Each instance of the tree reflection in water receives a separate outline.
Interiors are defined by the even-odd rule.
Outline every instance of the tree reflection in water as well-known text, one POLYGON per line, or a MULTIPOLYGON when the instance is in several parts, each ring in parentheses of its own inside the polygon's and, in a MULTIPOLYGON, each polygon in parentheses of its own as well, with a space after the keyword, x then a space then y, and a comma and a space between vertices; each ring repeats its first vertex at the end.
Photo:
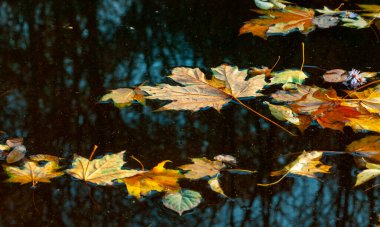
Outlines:
MULTIPOLYGON (((206 187, 206 182, 184 182, 188 187, 202 191, 205 200, 199 208, 181 217, 163 208, 158 195, 154 195, 139 202, 127 197, 124 187, 92 187, 65 177, 58 179, 51 185, 42 185, 34 192, 27 186, 1 184, 0 225, 88 225, 101 226, 132 225, 247 226, 298 226, 365 225, 376 223, 379 206, 377 189, 366 192, 360 189, 352 189, 355 168, 351 156, 328 156, 328 161, 336 167, 333 174, 323 177, 321 181, 302 178, 290 178, 271 188, 258 187, 255 183, 274 180, 268 177, 270 171, 279 168, 293 159, 294 155, 288 154, 306 150, 343 150, 346 145, 361 136, 348 129, 344 134, 311 126, 302 136, 292 137, 237 105, 229 105, 220 114, 212 109, 195 113, 183 112, 152 112, 157 103, 150 103, 152 107, 132 106, 120 111, 110 105, 99 104, 96 100, 110 89, 137 85, 145 81, 156 83, 163 81, 174 66, 200 67, 206 69, 225 63, 235 64, 241 67, 260 65, 271 66, 280 54, 282 60, 277 69, 299 67, 301 61, 300 42, 306 42, 306 63, 326 68, 363 68, 371 66, 378 71, 379 64, 376 57, 380 49, 370 29, 356 31, 342 28, 317 31, 308 37, 298 34, 261 40, 248 35, 238 36, 239 27, 254 15, 248 9, 254 6, 250 1, 232 1, 228 0, 210 1, 185 0, 143 1, 136 0, 58 1, 39 0, 23 2, 3 0, 0 4, 0 66, 1 81, 0 86, 1 128, 11 136, 24 136, 29 153, 44 153, 57 155, 70 159, 75 152, 88 157, 93 144, 101 146, 99 154, 127 149, 129 154, 138 157, 148 168, 165 159, 173 160, 175 166, 185 163, 188 157, 214 156, 218 154, 230 154, 237 157, 242 168, 258 170, 261 174, 236 176, 225 174, 222 178, 222 185, 229 199, 219 198, 206 187)), ((263 97, 246 103, 268 116, 270 112, 262 105, 263 97)), ((134 161, 128 160, 128 166, 139 167, 134 161)), ((313 1, 319 8, 325 1, 313 1)), ((332 1, 331 8, 340 3, 332 1)), ((315 75, 321 71, 310 71, 315 75)))

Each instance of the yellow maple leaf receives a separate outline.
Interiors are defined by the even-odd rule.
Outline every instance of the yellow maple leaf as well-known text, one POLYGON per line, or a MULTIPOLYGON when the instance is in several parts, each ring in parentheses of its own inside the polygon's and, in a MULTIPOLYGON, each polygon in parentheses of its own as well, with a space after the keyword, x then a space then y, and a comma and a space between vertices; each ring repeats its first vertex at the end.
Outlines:
POLYGON ((33 160, 33 157, 31 157, 31 160, 26 161, 22 167, 11 166, 5 165, 3 166, 6 172, 10 178, 5 181, 10 182, 24 184, 31 182, 33 187, 39 182, 49 183, 51 178, 59 177, 65 173, 61 171, 58 171, 60 167, 57 161, 46 159, 45 160, 41 154, 40 158, 33 160), (38 161, 46 161, 46 164, 39 164, 38 161))
POLYGON ((266 184, 257 184, 263 186, 268 186, 276 184, 280 182, 286 176, 290 173, 307 177, 316 178, 316 173, 328 173, 333 166, 325 165, 319 160, 322 158, 323 152, 317 151, 308 152, 304 151, 301 155, 298 156, 296 160, 287 165, 281 170, 271 172, 271 176, 283 176, 277 181, 272 183, 266 184))
POLYGON ((150 171, 142 172, 134 176, 125 178, 120 180, 120 181, 124 182, 130 195, 134 196, 139 199, 143 196, 147 194, 152 191, 165 192, 177 192, 180 188, 178 183, 178 179, 184 176, 177 170, 165 169, 164 166, 169 160, 161 162, 150 171))
POLYGON ((141 171, 136 170, 132 170, 122 169, 122 167, 125 163, 123 158, 125 151, 123 151, 118 153, 105 155, 101 158, 95 159, 90 161, 86 158, 76 155, 74 156, 74 160, 72 164, 72 168, 67 170, 65 172, 76 178, 84 181, 94 183, 100 185, 112 185, 114 180, 132 176, 137 174, 141 171))
POLYGON ((350 97, 353 97, 353 99, 346 99, 342 102, 341 106, 342 105, 358 108, 364 108, 370 113, 380 114, 380 85, 377 86, 373 88, 369 88, 361 92, 355 92, 351 94, 350 93, 350 97))

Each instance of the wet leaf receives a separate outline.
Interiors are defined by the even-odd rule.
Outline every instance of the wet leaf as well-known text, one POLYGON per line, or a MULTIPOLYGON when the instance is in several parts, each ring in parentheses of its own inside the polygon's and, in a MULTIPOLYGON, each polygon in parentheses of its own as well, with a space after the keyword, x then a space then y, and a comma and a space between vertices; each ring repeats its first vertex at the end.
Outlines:
POLYGON ((326 71, 324 75, 323 76, 324 81, 332 83, 339 83, 347 81, 348 76, 348 72, 346 70, 340 69, 334 69, 326 71))
POLYGON ((380 136, 368 136, 353 142, 346 147, 346 151, 352 152, 359 153, 365 157, 363 158, 369 162, 380 164, 380 136))
POLYGON ((216 176, 214 177, 209 180, 208 179, 208 183, 211 189, 219 194, 223 195, 223 196, 227 197, 224 193, 223 189, 221 188, 218 176, 216 176))
POLYGON ((357 179, 355 185, 355 187, 360 185, 378 176, 380 176, 380 165, 372 163, 367 162, 366 165, 366 169, 361 172, 357 175, 357 179))
POLYGON ((43 165, 39 165, 38 162, 32 161, 26 161, 22 167, 18 167, 3 165, 4 169, 10 178, 6 180, 8 182, 24 184, 30 183, 31 181, 33 187, 39 182, 50 183, 50 179, 61 176, 65 172, 58 171, 60 167, 57 162, 53 161, 48 161, 43 165))
POLYGON ((325 165, 319 160, 322 158, 323 152, 315 151, 310 152, 306 152, 304 151, 301 155, 297 157, 297 159, 288 165, 286 166, 281 170, 272 172, 270 176, 276 176, 283 175, 289 172, 290 173, 303 176, 314 178, 316 178, 316 173, 330 173, 331 166, 327 165, 325 165))
POLYGON ((181 189, 178 183, 178 179, 183 178, 183 175, 177 170, 165 169, 164 166, 169 160, 160 163, 151 170, 146 172, 142 172, 134 176, 121 179, 121 180, 126 186, 129 194, 139 199, 143 196, 147 195, 150 191, 167 192, 171 193, 176 192, 181 189))
POLYGON ((13 147, 12 151, 7 155, 6 160, 7 163, 12 163, 17 162, 21 160, 25 157, 26 151, 26 149, 24 145, 19 145, 14 147, 13 147))
POLYGON ((211 161, 204 157, 205 158, 192 158, 193 164, 188 164, 180 166, 179 168, 183 170, 187 170, 190 172, 185 173, 185 177, 193 180, 202 178, 207 176, 212 177, 216 175, 220 172, 220 170, 226 167, 222 162, 218 161, 211 161))
POLYGON ((284 35, 294 31, 298 31, 302 32, 306 34, 311 31, 315 29, 312 20, 314 16, 314 10, 305 8, 293 7, 288 7, 285 9, 280 11, 268 10, 254 10, 252 11, 265 15, 261 18, 253 19, 245 23, 245 24, 240 30, 240 34, 248 33, 252 33, 254 36, 258 36, 265 39, 267 36, 274 35, 284 35))
POLYGON ((233 67, 226 65, 222 65, 212 69, 214 74, 211 80, 206 79, 205 75, 197 68, 194 69, 181 67, 173 69, 172 74, 169 78, 184 86, 173 86, 166 84, 160 84, 155 87, 147 86, 142 86, 141 89, 149 94, 146 98, 149 99, 169 100, 173 101, 157 110, 186 110, 197 111, 207 107, 211 107, 219 111, 226 104, 234 98, 246 98, 260 96, 262 94, 256 93, 266 85, 264 74, 247 79, 247 70, 239 71, 238 67, 233 67))
POLYGON ((125 163, 123 158, 125 151, 123 151, 118 153, 105 155, 101 158, 95 159, 90 161, 86 158, 76 155, 75 154, 71 169, 66 170, 66 174, 67 173, 78 179, 100 185, 112 185, 114 180, 123 178, 133 176, 141 172, 137 170, 131 170, 121 169, 125 163))
POLYGON ((195 191, 191 190, 180 190, 180 191, 176 193, 172 193, 168 194, 162 199, 164 206, 176 212, 180 215, 181 215, 186 211, 190 210, 196 207, 201 203, 202 199, 202 198, 201 194, 195 191))
POLYGON ((126 88, 121 88, 113 90, 109 93, 103 96, 100 100, 101 101, 105 101, 112 100, 115 106, 119 108, 123 108, 127 106, 129 106, 134 102, 132 101, 137 101, 145 105, 145 101, 144 96, 141 90, 138 87, 134 89, 126 88))

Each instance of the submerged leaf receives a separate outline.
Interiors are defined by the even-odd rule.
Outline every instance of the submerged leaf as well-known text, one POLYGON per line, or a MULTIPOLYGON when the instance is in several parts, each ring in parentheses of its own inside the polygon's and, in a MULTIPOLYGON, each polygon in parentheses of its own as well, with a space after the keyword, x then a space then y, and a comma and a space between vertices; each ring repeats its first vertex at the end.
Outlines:
POLYGON ((187 170, 190 172, 185 173, 185 177, 193 180, 202 178, 207 176, 212 177, 216 175, 220 172, 220 170, 226 167, 222 162, 218 161, 211 161, 206 158, 192 158, 193 164, 188 164, 180 166, 179 168, 183 170, 187 170))
POLYGON ((147 195, 150 191, 167 192, 177 192, 180 188, 178 183, 178 179, 182 178, 184 176, 177 170, 165 169, 164 166, 169 160, 160 163, 156 166, 150 171, 140 173, 134 176, 121 179, 121 181, 125 183, 129 194, 139 199, 143 196, 147 195))
POLYGON ((100 185, 112 185, 114 180, 123 178, 133 176, 141 172, 137 170, 129 170, 121 169, 125 163, 123 158, 125 151, 123 151, 116 154, 111 154, 105 155, 101 158, 95 159, 90 161, 86 158, 76 155, 74 156, 74 160, 72 164, 72 168, 67 170, 65 172, 76 178, 84 181, 94 183, 100 185))
POLYGON ((180 215, 184 214, 182 213, 184 212, 192 209, 199 205, 202 200, 202 198, 201 194, 195 191, 191 190, 180 190, 180 191, 176 193, 172 193, 168 194, 162 199, 164 206, 176 212, 180 215))
POLYGON ((147 86, 142 86, 141 89, 149 94, 146 98, 149 99, 170 100, 172 102, 160 108, 159 110, 186 110, 197 111, 207 107, 211 107, 219 111, 226 104, 234 98, 246 98, 260 96, 262 95, 257 91, 261 90, 266 84, 265 79, 265 75, 256 76, 247 80, 247 70, 240 71, 237 67, 233 67, 226 65, 222 65, 212 70, 214 74, 211 80, 206 79, 206 76, 197 68, 194 69, 181 67, 173 69, 172 74, 169 78, 184 86, 173 86, 166 84, 160 84, 155 87, 147 86))
POLYGON ((51 178, 59 177, 65 173, 61 171, 58 171, 60 167, 56 161, 44 160, 48 162, 43 165, 39 165, 37 161, 26 161, 22 167, 18 167, 3 165, 4 169, 10 178, 6 182, 20 183, 21 184, 32 183, 32 186, 34 186, 39 182, 49 183, 51 178))

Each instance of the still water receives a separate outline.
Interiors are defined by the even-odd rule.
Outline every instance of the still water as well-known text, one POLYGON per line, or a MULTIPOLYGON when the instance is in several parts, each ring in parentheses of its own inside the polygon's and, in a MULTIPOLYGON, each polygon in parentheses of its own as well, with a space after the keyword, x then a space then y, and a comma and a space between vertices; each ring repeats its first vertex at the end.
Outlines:
MULTIPOLYGON (((293 137, 236 104, 230 104, 219 113, 212 109, 193 113, 184 111, 151 112, 163 103, 151 102, 146 106, 135 105, 120 110, 109 104, 98 104, 99 98, 111 89, 135 86, 145 81, 150 84, 166 82, 171 68, 178 66, 200 67, 205 70, 226 63, 244 68, 265 65, 271 67, 280 55, 282 57, 275 69, 299 68, 302 61, 301 42, 305 43, 305 64, 327 69, 341 68, 348 70, 355 68, 370 71, 380 71, 380 46, 372 29, 359 30, 339 27, 315 31, 306 36, 299 33, 262 39, 247 34, 239 36, 239 28, 255 14, 249 10, 255 7, 252 0, 160 0, 81 0, 51 1, 47 0, 21 1, 2 0, 0 4, 0 129, 12 137, 23 137, 29 154, 45 153, 65 158, 65 167, 69 167, 74 153, 89 157, 93 146, 99 145, 96 155, 125 150, 150 168, 164 160, 172 160, 171 168, 187 163, 191 157, 213 157, 220 154, 228 154, 237 157, 240 168, 257 170, 259 174, 243 175, 224 174, 221 178, 222 187, 228 198, 222 198, 208 188, 207 181, 181 182, 182 186, 202 192, 204 199, 200 206, 181 216, 163 207, 159 192, 139 201, 128 196, 125 186, 105 187, 89 186, 66 175, 53 180, 53 184, 39 184, 35 190, 26 185, 0 183, 0 226, 259 226, 367 226, 376 225, 380 211, 379 187, 365 192, 365 187, 353 188, 357 172, 352 157, 347 155, 330 155, 323 162, 333 166, 332 174, 322 175, 319 180, 296 176, 288 177, 280 183, 271 187, 258 187, 257 183, 274 181, 269 175, 271 170, 279 169, 294 159, 303 150, 330 150, 343 151, 348 144, 365 136, 365 133, 355 133, 348 127, 343 132, 311 126, 301 135, 293 137)), ((325 5, 335 9, 342 1, 308 1, 292 1, 306 7, 321 8, 325 5)), ((266 98, 243 101, 266 116, 272 116, 262 103, 266 98)), ((132 168, 141 167, 134 161, 128 158, 127 165, 132 168)), ((320 70, 306 69, 311 75, 322 75, 320 70)), ((364 0, 360 2, 375 5, 377 1, 364 0)), ((316 79, 317 86, 329 87, 316 79)), ((1 171, 1 181, 8 177, 1 171)), ((349 6, 355 1, 345 1, 349 6)))

